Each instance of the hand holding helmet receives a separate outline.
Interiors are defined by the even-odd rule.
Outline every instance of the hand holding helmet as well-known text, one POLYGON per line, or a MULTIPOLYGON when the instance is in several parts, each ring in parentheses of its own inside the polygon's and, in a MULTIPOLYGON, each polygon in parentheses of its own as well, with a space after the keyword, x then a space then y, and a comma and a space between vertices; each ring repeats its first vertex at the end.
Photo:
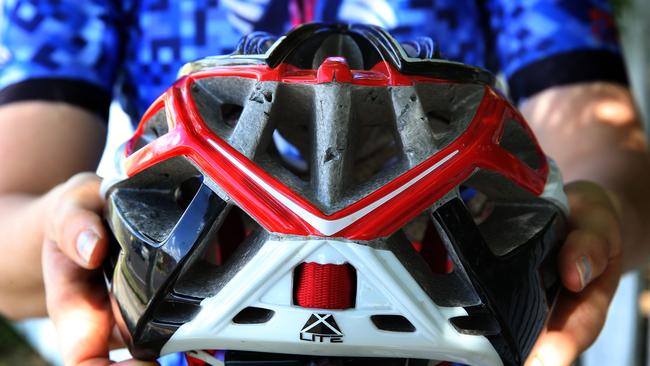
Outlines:
MULTIPOLYGON (((59 345, 66 365, 109 365, 108 352, 113 334, 114 322, 101 273, 96 270, 102 263, 108 247, 107 236, 100 214, 104 206, 104 200, 99 194, 100 179, 95 174, 83 173, 75 176, 49 193, 47 210, 49 219, 44 225, 43 261, 44 281, 47 293, 47 304, 48 312, 57 329, 59 345)), ((123 366, 144 366, 156 363, 132 360, 115 364, 123 366)))
POLYGON ((569 184, 565 187, 571 209, 570 223, 571 231, 558 257, 558 266, 565 289, 560 295, 554 311, 547 325, 547 329, 540 337, 526 365, 534 366, 549 365, 569 365, 587 348, 594 342, 605 322, 608 307, 618 284, 622 270, 622 244, 619 213, 609 193, 599 186, 590 182, 582 181, 569 184))

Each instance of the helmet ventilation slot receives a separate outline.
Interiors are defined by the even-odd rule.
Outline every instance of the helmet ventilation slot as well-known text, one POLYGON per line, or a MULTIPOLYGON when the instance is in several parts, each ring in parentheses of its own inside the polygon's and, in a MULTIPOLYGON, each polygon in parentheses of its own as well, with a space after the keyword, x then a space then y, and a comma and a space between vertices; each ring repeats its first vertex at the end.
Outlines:
POLYGON ((423 115, 419 118, 426 118, 433 142, 438 151, 446 147, 466 131, 475 115, 477 108, 484 93, 484 88, 478 85, 460 84, 450 84, 420 83, 415 86, 416 92, 410 99, 412 103, 419 103, 423 115))
POLYGON ((180 301, 178 299, 171 300, 171 299, 161 302, 159 306, 155 310, 155 312, 152 317, 158 322, 170 324, 182 324, 196 315, 200 309, 200 305, 198 300, 192 301, 180 301))
POLYGON ((466 316, 452 317, 449 321, 459 333, 468 335, 491 336, 497 335, 501 333, 501 329, 494 316, 488 313, 479 313, 475 314, 471 314, 466 316))
MULTIPOLYGON (((353 144, 354 154, 353 164, 350 170, 352 180, 351 185, 358 186, 384 184, 389 179, 393 178, 405 170, 398 167, 401 159, 399 140, 394 130, 394 120, 392 112, 388 111, 382 116, 376 115, 359 118, 360 125, 357 138, 353 144), (371 121, 369 117, 373 117, 371 121)), ((378 98, 378 95, 371 95, 367 98, 378 98)), ((371 90, 370 93, 377 93, 371 90)))
POLYGON ((435 142, 436 148, 440 150, 447 146, 462 134, 469 123, 462 125, 460 122, 470 122, 464 120, 458 121, 453 118, 452 113, 448 108, 452 107, 445 104, 435 105, 435 109, 426 110, 426 116, 433 138, 435 142))
POLYGON ((370 87, 362 87, 353 90, 350 101, 353 107, 351 111, 351 130, 353 138, 349 142, 349 148, 352 149, 353 158, 349 168, 349 174, 352 178, 349 183, 364 190, 364 186, 376 187, 395 177, 404 171, 406 167, 403 163, 402 149, 396 125, 395 115, 392 106, 391 94, 388 90, 370 87), (366 113, 372 109, 373 113, 366 113))
POLYGON ((301 69, 318 69, 326 58, 331 57, 341 57, 345 58, 351 69, 369 69, 373 66, 381 59, 374 48, 370 45, 364 45, 360 44, 359 39, 354 39, 351 35, 339 34, 325 34, 317 35, 308 41, 301 44, 283 61, 301 69))
POLYGON ((237 124, 243 110, 242 106, 234 104, 224 103, 220 107, 221 118, 224 124, 233 129, 237 124))
POLYGON ((165 109, 161 107, 147 122, 146 120, 142 133, 132 146, 133 146, 133 152, 138 150, 160 137, 169 132, 169 127, 168 127, 165 109))
POLYGON ((415 326, 407 319, 403 316, 399 315, 372 315, 370 318, 373 323, 378 329, 386 331, 395 332, 415 332, 416 330, 415 326))
POLYGON ((174 286, 174 291, 180 295, 204 298, 215 295, 227 281, 226 279, 237 272, 236 268, 241 265, 239 261, 255 253, 255 246, 261 243, 260 235, 264 236, 265 231, 261 229, 259 225, 240 209, 234 205, 229 208, 224 209, 222 218, 217 220, 217 223, 210 232, 203 245, 193 253, 174 286))
POLYGON ((195 105, 204 122, 211 131, 222 139, 228 139, 237 125, 243 112, 243 107, 248 96, 248 92, 254 83, 253 79, 241 78, 207 78, 198 80, 192 84, 191 89, 192 98, 195 105))
POLYGON ((117 185, 111 195, 116 205, 124 215, 124 219, 141 235, 157 243, 163 242, 168 236, 176 225, 201 186, 202 178, 199 172, 193 165, 183 158, 178 157, 170 159, 144 170, 133 177, 117 185))
POLYGON ((253 230, 252 226, 252 222, 248 223, 243 222, 245 214, 238 207, 233 206, 224 219, 219 229, 216 234, 215 242, 205 248, 202 258, 209 263, 220 266, 228 262, 232 255, 246 238, 249 233, 253 230))
POLYGON ((465 192, 461 191, 465 205, 472 215, 482 236, 489 248, 495 256, 504 256, 521 246, 527 243, 541 233, 545 232, 545 228, 552 222, 557 212, 557 208, 547 200, 540 198, 518 186, 503 176, 495 172, 479 170, 464 183, 465 192), (469 198, 463 194, 469 191, 475 192, 474 197, 469 198), (477 197, 483 202, 476 206, 477 197))
POLYGON ((430 127, 436 140, 442 140, 446 137, 449 132, 451 122, 450 117, 447 113, 442 113, 438 110, 429 110, 426 114, 430 127))
POLYGON ((296 126, 296 130, 286 136, 282 135, 278 130, 274 131, 271 144, 269 142, 266 153, 262 159, 267 159, 266 163, 273 167, 271 171, 275 173, 276 177, 282 178, 288 174, 303 181, 308 181, 310 173, 310 164, 308 152, 306 150, 306 143, 310 138, 307 126, 302 125, 296 126))
POLYGON ((302 193, 307 192, 312 166, 312 158, 313 132, 310 126, 313 118, 313 108, 312 101, 314 90, 307 87, 297 86, 297 88, 281 88, 272 96, 274 105, 268 121, 270 128, 267 136, 260 145, 254 159, 256 163, 272 176, 302 193))
POLYGON ((195 196, 202 183, 202 178, 198 176, 192 176, 182 182, 175 188, 174 193, 174 199, 178 207, 184 210, 188 207, 190 203, 195 196))
POLYGON ((537 149, 537 144, 533 139, 531 131, 521 123, 513 119, 510 119, 505 122, 503 132, 499 144, 503 148, 512 154, 531 168, 534 169, 538 169, 543 166, 545 157, 541 151, 537 149))
POLYGON ((275 312, 272 310, 256 307, 246 307, 237 314, 232 320, 235 324, 262 324, 268 322, 274 316, 275 312))
POLYGON ((417 217, 408 224, 404 229, 405 233, 414 249, 424 261, 433 274, 447 274, 452 273, 454 269, 454 265, 448 253, 444 243, 428 214, 424 214, 417 217))

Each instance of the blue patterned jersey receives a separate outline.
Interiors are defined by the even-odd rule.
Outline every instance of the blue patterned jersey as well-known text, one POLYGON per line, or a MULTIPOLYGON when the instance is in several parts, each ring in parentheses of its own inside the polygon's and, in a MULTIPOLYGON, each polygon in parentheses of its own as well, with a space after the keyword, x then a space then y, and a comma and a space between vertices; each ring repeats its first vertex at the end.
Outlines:
POLYGON ((29 99, 52 99, 73 103, 104 114, 112 97, 120 96, 127 111, 136 119, 161 92, 172 83, 180 66, 186 62, 206 56, 231 52, 242 35, 257 30, 281 35, 301 21, 370 23, 386 28, 400 41, 428 35, 438 43, 444 57, 504 72, 514 99, 525 97, 550 86, 585 80, 625 80, 615 27, 607 0, 238 0, 3 0, 0 18, 0 103, 29 99))

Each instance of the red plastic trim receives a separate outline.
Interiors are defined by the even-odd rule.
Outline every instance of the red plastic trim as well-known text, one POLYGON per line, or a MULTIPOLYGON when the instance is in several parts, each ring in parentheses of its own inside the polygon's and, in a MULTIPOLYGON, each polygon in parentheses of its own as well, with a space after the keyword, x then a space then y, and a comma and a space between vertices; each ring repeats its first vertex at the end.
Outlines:
POLYGON ((404 86, 411 85, 415 82, 451 82, 446 80, 416 75, 404 75, 389 63, 384 61, 378 63, 369 70, 350 70, 346 60, 340 57, 328 57, 318 69, 301 69, 289 64, 281 64, 273 69, 264 64, 220 67, 194 73, 189 77, 196 79, 215 77, 238 77, 251 78, 260 81, 271 81, 289 83, 296 83, 317 84, 333 82, 344 82, 356 85, 379 86, 404 86), (341 73, 341 77, 336 76, 341 73))
POLYGON ((340 82, 338 75, 348 73, 353 77, 346 82, 364 85, 411 85, 416 82, 442 82, 424 77, 401 75, 387 64, 379 64, 371 71, 344 71, 341 60, 329 59, 317 70, 295 70, 284 64, 273 70, 265 66, 221 68, 190 75, 176 82, 145 114, 127 149, 128 156, 124 162, 129 177, 153 165, 175 156, 184 156, 191 160, 247 213, 270 232, 307 236, 326 236, 341 237, 353 240, 369 240, 390 235, 465 180, 478 168, 499 172, 520 186, 537 195, 543 192, 548 172, 545 156, 538 145, 538 152, 544 163, 541 168, 534 170, 498 145, 505 121, 511 119, 518 121, 529 131, 521 115, 499 95, 488 87, 473 120, 461 136, 447 147, 428 159, 362 199, 339 211, 326 215, 310 202, 264 171, 213 133, 202 119, 191 96, 190 87, 195 80, 208 77, 239 76, 273 81, 318 83, 335 81, 340 82), (344 218, 388 197, 392 192, 393 197, 340 230, 326 235, 314 227, 307 217, 302 217, 288 206, 287 201, 300 208, 317 220, 335 220, 344 218), (134 153, 133 146, 142 133, 143 126, 152 115, 164 106, 169 117, 169 132, 134 153), (441 164, 404 190, 399 192, 400 187, 415 180, 437 164, 441 164), (270 188, 282 196, 284 203, 271 193, 270 188))

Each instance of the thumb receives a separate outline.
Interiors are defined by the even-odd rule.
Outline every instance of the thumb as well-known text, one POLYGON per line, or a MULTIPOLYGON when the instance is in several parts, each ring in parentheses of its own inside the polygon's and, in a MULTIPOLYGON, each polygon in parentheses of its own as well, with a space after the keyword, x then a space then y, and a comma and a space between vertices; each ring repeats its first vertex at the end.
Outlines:
POLYGON ((43 245, 43 266, 47 308, 56 329, 65 366, 103 366, 107 365, 122 366, 135 366, 156 365, 156 363, 132 360, 121 362, 115 365, 108 359, 109 343, 113 322, 108 296, 101 277, 100 272, 87 270, 79 266, 67 257, 53 241, 46 240, 43 245))
POLYGON ((46 303, 48 312, 55 326, 65 365, 77 365, 88 359, 102 357, 107 359, 108 351, 108 343, 112 322, 107 294, 98 276, 99 272, 86 270, 80 267, 66 256, 53 241, 45 240, 43 247, 43 259, 44 282, 46 290, 46 303))

